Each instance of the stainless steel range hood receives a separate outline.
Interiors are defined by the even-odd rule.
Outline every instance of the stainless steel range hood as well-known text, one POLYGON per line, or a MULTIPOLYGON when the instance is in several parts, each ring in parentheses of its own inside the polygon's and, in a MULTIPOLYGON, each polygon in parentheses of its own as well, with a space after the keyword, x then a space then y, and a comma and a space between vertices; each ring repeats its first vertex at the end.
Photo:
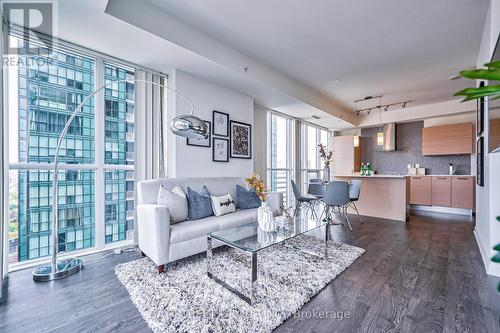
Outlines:
POLYGON ((384 141, 382 146, 379 146, 381 151, 396 151, 396 123, 388 123, 383 126, 382 131, 384 135, 384 141))

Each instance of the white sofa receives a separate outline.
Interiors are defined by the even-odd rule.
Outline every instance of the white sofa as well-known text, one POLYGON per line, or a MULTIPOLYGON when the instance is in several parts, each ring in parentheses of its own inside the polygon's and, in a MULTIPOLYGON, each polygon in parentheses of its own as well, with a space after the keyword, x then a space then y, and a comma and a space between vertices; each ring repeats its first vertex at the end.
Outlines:
MULTIPOLYGON (((206 236, 210 232, 242 225, 257 221, 257 209, 238 210, 233 213, 217 217, 213 216, 197 220, 188 220, 171 224, 169 210, 166 206, 158 205, 157 200, 159 189, 162 184, 166 189, 171 190, 178 185, 187 193, 188 185, 192 190, 199 191, 205 184, 212 195, 218 196, 230 193, 236 202, 236 184, 248 189, 244 178, 230 177, 220 177, 218 178, 174 178, 147 180, 139 182, 137 187, 138 195, 137 214, 139 243, 139 247, 143 254, 148 256, 158 267, 159 273, 163 272, 167 263, 205 251, 207 247, 206 236)), ((281 213, 282 193, 273 192, 268 194, 267 202, 276 215, 281 213)))

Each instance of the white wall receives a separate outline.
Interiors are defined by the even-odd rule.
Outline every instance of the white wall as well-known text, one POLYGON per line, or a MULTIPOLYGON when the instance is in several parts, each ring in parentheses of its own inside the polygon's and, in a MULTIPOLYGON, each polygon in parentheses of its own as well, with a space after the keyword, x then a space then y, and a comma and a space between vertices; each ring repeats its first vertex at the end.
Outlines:
MULTIPOLYGON (((195 115, 200 118, 212 122, 212 111, 216 110, 228 113, 231 120, 252 124, 252 140, 255 132, 253 127, 254 119, 254 102, 252 97, 229 89, 177 69, 173 75, 169 75, 169 85, 187 97, 195 106, 195 115)), ((251 175, 254 169, 254 159, 236 159, 230 158, 228 163, 212 161, 212 148, 187 146, 185 138, 178 137, 169 132, 168 138, 169 142, 168 147, 169 168, 168 177, 208 177, 237 176, 246 177, 251 175)), ((175 112, 169 112, 170 116, 185 114, 190 110, 187 105, 181 98, 168 98, 174 103, 167 106, 175 112)), ((256 149, 252 141, 252 150, 256 149)))
MULTIPOLYGON (((476 186, 476 223, 475 234, 483 259, 484 264, 488 273, 493 275, 500 276, 500 265, 491 262, 490 258, 495 252, 491 249, 495 244, 500 242, 500 222, 495 222, 495 217, 500 215, 500 176, 497 174, 500 169, 500 154, 486 154, 484 158, 484 171, 485 183, 484 187, 476 186)), ((490 60, 498 37, 500 32, 500 0, 491 0, 489 9, 487 15, 477 62, 477 66, 481 66, 490 60)), ((486 120, 484 133, 485 147, 488 147, 488 123, 486 120)))

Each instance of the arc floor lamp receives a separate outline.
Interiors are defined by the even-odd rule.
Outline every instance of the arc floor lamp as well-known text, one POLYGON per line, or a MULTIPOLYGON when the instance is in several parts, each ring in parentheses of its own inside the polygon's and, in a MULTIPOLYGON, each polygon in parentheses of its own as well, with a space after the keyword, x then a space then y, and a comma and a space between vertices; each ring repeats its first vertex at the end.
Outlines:
POLYGON ((208 134, 208 128, 205 122, 194 115, 194 105, 187 97, 173 89, 168 87, 164 84, 138 79, 130 80, 122 79, 124 80, 111 81, 97 89, 84 98, 68 119, 58 140, 54 161, 54 167, 52 181, 52 249, 52 255, 50 263, 43 264, 35 268, 33 272, 33 279, 36 281, 49 281, 63 278, 80 271, 83 265, 83 261, 78 258, 69 258, 57 260, 58 240, 58 173, 59 155, 60 147, 75 117, 81 110, 84 104, 92 97, 113 83, 129 82, 150 84, 173 92, 190 105, 190 114, 182 115, 175 117, 170 124, 170 130, 176 135, 191 138, 207 138, 208 134))

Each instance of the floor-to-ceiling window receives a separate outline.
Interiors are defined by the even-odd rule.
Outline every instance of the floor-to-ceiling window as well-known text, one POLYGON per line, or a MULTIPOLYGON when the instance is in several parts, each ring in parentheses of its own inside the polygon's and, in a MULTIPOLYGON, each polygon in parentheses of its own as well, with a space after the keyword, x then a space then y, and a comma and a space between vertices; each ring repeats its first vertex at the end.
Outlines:
MULTIPOLYGON (((134 200, 134 70, 124 65, 109 62, 94 53, 88 53, 81 49, 58 48, 47 55, 38 54, 35 48, 21 48, 17 65, 8 68, 9 170, 9 262, 14 263, 49 256, 51 249, 52 168, 58 139, 66 122, 73 111, 98 85, 110 83, 106 88, 88 100, 74 120, 61 146, 58 194, 59 212, 58 251, 71 251, 84 249, 133 238, 134 200)), ((12 35, 10 38, 21 46, 26 42, 12 35)))
POLYGON ((268 136, 267 181, 268 186, 271 191, 283 192, 284 196, 284 203, 288 206, 292 197, 291 192, 291 187, 290 182, 293 177, 293 144, 294 140, 293 129, 293 121, 291 118, 277 114, 269 111, 267 115, 268 136))
POLYGON ((307 190, 307 183, 314 178, 322 178, 323 170, 323 165, 320 156, 318 147, 319 143, 328 146, 329 131, 323 128, 317 127, 303 122, 301 125, 301 169, 302 189, 303 191, 307 190))

